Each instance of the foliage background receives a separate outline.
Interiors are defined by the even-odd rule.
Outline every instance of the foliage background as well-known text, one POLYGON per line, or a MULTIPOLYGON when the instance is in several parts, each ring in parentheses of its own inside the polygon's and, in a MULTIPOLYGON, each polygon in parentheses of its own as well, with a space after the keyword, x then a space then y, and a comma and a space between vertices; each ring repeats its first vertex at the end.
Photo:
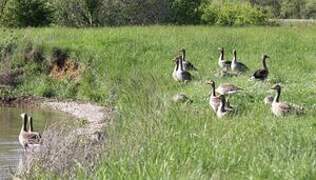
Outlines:
POLYGON ((46 26, 50 24, 74 27, 90 27, 107 26, 130 25, 163 24, 203 24, 236 25, 265 24, 269 18, 282 18, 307 19, 316 17, 316 1, 312 0, 70 0, 66 1, 62 0, 0 0, 0 21, 3 26, 19 27, 36 26, 46 26))

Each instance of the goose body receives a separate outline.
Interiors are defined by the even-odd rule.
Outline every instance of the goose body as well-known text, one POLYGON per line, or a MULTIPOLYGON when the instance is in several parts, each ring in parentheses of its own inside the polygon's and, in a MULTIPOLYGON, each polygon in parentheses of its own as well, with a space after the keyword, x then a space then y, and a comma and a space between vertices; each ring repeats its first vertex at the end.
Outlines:
POLYGON ((233 52, 234 56, 232 61, 231 66, 232 71, 236 73, 240 73, 248 71, 249 69, 246 65, 238 61, 237 56, 237 52, 235 49, 233 52))
POLYGON ((232 84, 221 84, 221 85, 217 87, 216 92, 219 94, 223 95, 227 95, 234 94, 240 91, 242 89, 232 84))
POLYGON ((181 50, 182 54, 181 57, 182 55, 183 70, 186 71, 194 70, 196 71, 197 69, 192 63, 187 60, 186 55, 186 51, 187 50, 183 49, 181 50))
POLYGON ((232 62, 230 61, 225 60, 224 48, 219 48, 220 54, 220 56, 218 62, 219 67, 224 70, 227 71, 231 69, 231 66, 232 62))
POLYGON ((228 109, 226 105, 226 100, 224 95, 221 95, 220 98, 220 104, 216 113, 217 117, 220 118, 224 118, 224 117, 229 115, 230 113, 231 115, 232 109, 228 109))
POLYGON ((27 127, 27 120, 28 122, 27 114, 23 113, 22 115, 21 113, 22 121, 22 125, 21 130, 19 136, 19 141, 22 146, 24 149, 25 151, 28 147, 32 146, 41 144, 40 143, 40 139, 39 136, 33 133, 28 132, 27 127))
POLYGON ((281 92, 281 86, 279 85, 275 85, 272 89, 276 90, 276 95, 272 103, 271 109, 273 114, 278 117, 281 117, 290 114, 294 114, 292 113, 298 114, 303 113, 304 109, 303 108, 298 106, 299 105, 290 104, 285 102, 281 102, 280 100, 281 92))
POLYGON ((263 55, 262 59, 262 63, 263 67, 254 72, 253 77, 252 75, 251 80, 262 80, 262 81, 267 79, 268 75, 269 75, 269 71, 267 66, 266 63, 267 58, 269 58, 269 56, 265 55, 263 55))
POLYGON ((192 79, 192 78, 191 74, 187 71, 186 72, 183 68, 183 64, 181 56, 180 58, 177 58, 176 63, 177 64, 176 67, 176 71, 174 71, 173 75, 175 80, 178 81, 191 81, 192 79))
POLYGON ((193 102, 189 97, 182 93, 179 93, 172 97, 173 102, 178 103, 191 103, 193 102))

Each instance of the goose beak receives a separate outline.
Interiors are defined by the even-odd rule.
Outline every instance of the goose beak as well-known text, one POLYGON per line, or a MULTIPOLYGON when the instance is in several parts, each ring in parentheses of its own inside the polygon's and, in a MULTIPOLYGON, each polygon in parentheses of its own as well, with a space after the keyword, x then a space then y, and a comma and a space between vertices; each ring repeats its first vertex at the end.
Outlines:
POLYGON ((207 83, 205 84, 213 84, 213 81, 209 80, 205 82, 207 83))

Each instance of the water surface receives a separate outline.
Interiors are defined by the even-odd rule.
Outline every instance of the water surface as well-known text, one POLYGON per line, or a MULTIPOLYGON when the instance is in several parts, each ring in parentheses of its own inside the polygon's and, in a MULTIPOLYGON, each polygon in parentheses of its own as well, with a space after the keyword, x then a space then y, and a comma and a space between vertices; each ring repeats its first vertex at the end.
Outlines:
POLYGON ((33 117, 33 125, 35 130, 41 132, 50 125, 56 123, 67 120, 67 119, 72 118, 62 113, 48 110, 25 108, 16 108, 0 107, 0 180, 10 178, 10 173, 15 171, 21 158, 22 153, 23 151, 21 146, 18 141, 18 136, 20 132, 22 123, 22 118, 21 120, 20 114, 25 112, 33 117))

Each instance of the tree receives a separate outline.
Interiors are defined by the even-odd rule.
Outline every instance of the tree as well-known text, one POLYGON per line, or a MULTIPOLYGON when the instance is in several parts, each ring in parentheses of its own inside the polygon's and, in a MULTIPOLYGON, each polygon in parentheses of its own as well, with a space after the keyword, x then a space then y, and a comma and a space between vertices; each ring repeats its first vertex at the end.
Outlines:
POLYGON ((15 27, 25 27, 30 26, 34 27, 43 26, 49 25, 51 22, 51 14, 52 12, 48 5, 46 1, 40 0, 9 0, 5 5, 1 19, 2 24, 6 26, 15 27))

